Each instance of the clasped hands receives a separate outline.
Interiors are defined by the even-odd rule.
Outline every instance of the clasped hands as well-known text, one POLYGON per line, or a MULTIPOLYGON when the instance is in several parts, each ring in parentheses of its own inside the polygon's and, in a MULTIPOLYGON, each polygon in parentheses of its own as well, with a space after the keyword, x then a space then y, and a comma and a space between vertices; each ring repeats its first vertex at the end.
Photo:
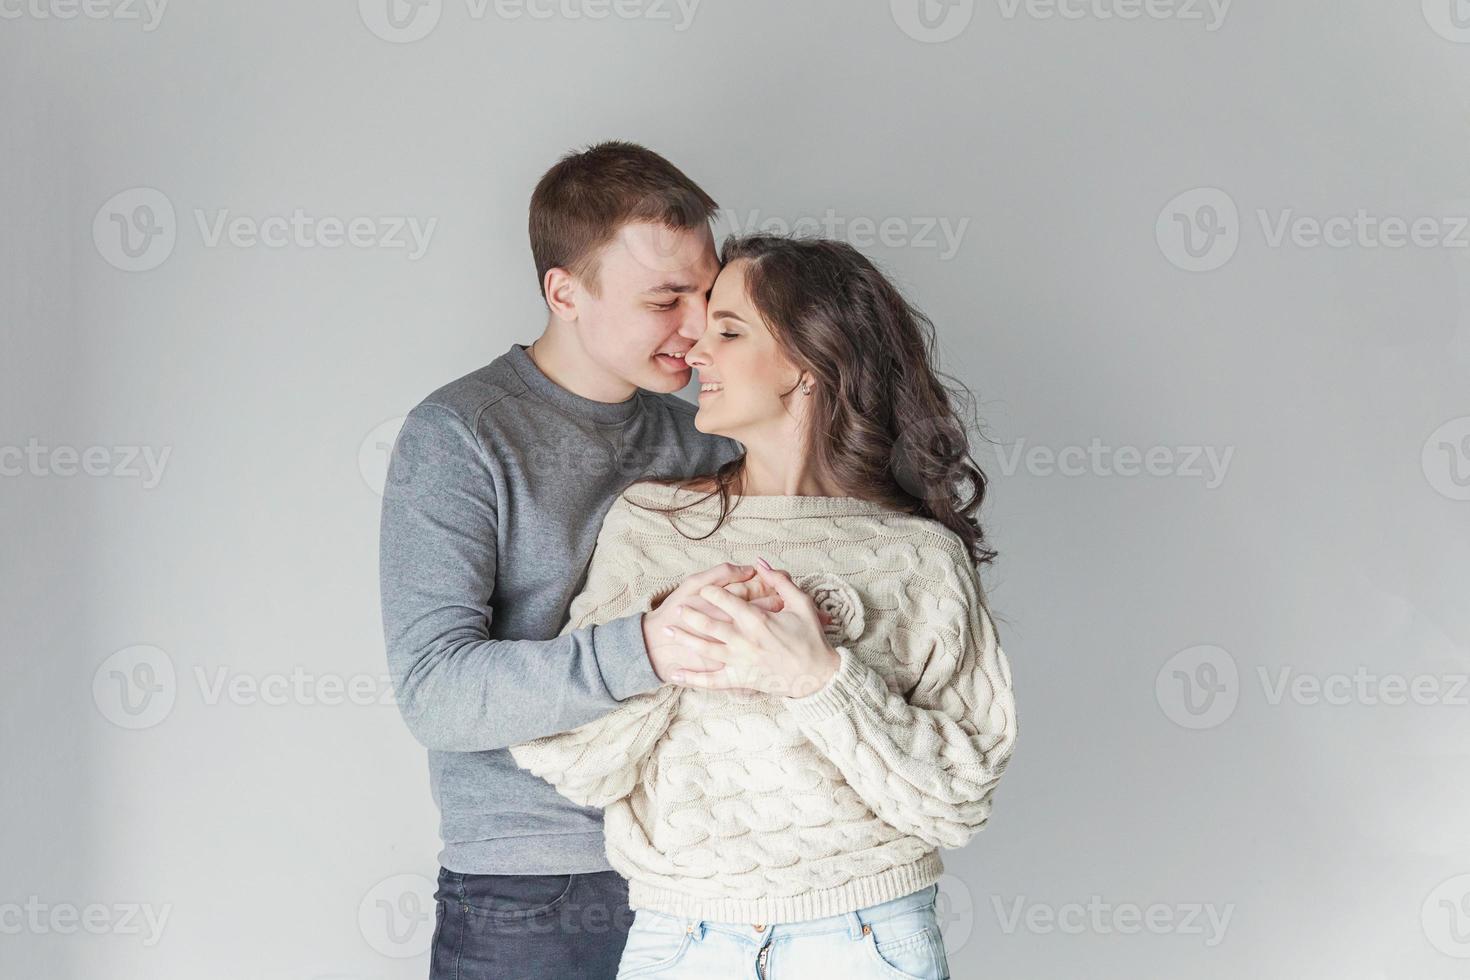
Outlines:
POLYGON ((759 559, 756 566, 725 563, 687 579, 643 618, 643 632, 651 663, 661 680, 680 686, 804 697, 822 688, 836 671, 840 659, 824 638, 823 625, 831 620, 784 572, 759 559))

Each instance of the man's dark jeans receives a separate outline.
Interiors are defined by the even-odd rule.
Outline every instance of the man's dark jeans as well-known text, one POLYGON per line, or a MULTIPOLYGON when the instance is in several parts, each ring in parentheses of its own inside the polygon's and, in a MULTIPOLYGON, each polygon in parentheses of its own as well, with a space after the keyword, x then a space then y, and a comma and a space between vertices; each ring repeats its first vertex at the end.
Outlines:
POLYGON ((430 980, 614 980, 634 914, 627 906, 627 881, 614 871, 557 875, 481 875, 456 873, 440 868, 430 980))

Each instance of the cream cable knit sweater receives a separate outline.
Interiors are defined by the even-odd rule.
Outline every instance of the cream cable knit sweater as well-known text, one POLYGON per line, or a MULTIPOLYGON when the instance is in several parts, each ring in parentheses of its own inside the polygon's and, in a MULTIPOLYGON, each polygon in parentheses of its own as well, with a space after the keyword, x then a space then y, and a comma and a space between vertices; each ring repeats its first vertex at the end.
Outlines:
MULTIPOLYGON (((725 526, 703 541, 682 537, 665 516, 632 505, 687 503, 703 495, 643 481, 628 488, 606 515, 583 590, 572 603, 567 631, 649 609, 688 575, 724 561, 753 564, 758 555, 784 569, 834 618, 826 637, 840 655, 840 668, 823 689, 803 698, 665 686, 625 700, 620 708, 577 729, 510 747, 515 761, 579 804, 603 807, 608 860, 629 882, 629 906, 727 922, 780 923, 840 914, 913 892, 934 882, 944 870, 936 848, 960 848, 987 822, 994 788, 1010 757, 1017 730, 1009 661, 1001 650, 976 573, 959 538, 941 525, 850 497, 739 496, 725 526)), ((717 497, 673 516, 685 534, 698 539, 712 528, 720 506, 717 497)))

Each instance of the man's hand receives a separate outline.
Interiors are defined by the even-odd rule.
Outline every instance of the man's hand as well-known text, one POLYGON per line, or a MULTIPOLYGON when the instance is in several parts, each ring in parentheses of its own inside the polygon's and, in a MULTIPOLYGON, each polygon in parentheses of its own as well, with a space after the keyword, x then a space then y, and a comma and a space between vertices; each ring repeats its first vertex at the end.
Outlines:
MULTIPOLYGON (((654 629, 666 629, 667 635, 658 642, 672 641, 701 662, 700 668, 674 667, 669 671, 672 682, 694 687, 753 690, 792 697, 807 696, 824 686, 838 668, 839 656, 827 643, 822 631, 824 616, 810 596, 800 590, 785 571, 774 570, 762 560, 762 568, 756 572, 758 579, 782 601, 783 608, 774 612, 740 598, 712 581, 699 585, 696 596, 719 611, 719 618, 687 602, 682 607, 679 624, 655 624, 654 629)), ((678 589, 664 608, 678 609, 673 601, 678 589)))
POLYGON ((770 582, 759 579, 753 566, 725 563, 688 578, 665 597, 655 603, 654 608, 644 615, 642 624, 645 643, 651 664, 658 677, 667 683, 677 669, 693 673, 720 669, 724 664, 690 651, 665 632, 665 627, 682 626, 681 609, 687 607, 697 610, 715 621, 729 622, 724 612, 698 594, 706 587, 722 588, 730 595, 763 610, 777 612, 783 608, 783 601, 770 582))

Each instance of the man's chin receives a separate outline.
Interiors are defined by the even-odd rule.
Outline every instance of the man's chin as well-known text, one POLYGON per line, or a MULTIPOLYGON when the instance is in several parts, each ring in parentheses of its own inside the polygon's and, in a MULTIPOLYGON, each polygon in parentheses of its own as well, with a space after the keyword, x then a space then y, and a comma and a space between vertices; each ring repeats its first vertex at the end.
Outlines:
POLYGON ((651 391, 661 393, 674 393, 680 391, 688 385, 692 376, 692 371, 688 369, 678 373, 673 373, 655 366, 649 371, 644 373, 638 382, 638 387, 651 391))

